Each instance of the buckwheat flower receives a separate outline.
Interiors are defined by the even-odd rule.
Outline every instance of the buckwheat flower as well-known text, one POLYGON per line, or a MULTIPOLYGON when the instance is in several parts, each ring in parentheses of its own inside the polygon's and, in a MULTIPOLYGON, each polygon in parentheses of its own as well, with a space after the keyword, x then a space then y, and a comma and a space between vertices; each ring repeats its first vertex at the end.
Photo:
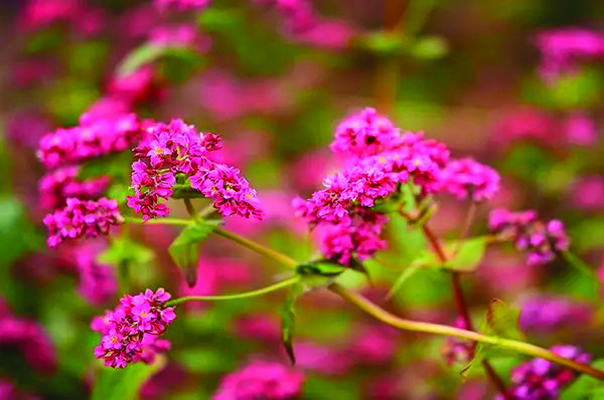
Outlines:
POLYGON ((569 240, 564 230, 562 222, 558 220, 552 220, 546 223, 538 220, 537 215, 534 211, 512 212, 501 209, 494 209, 489 216, 489 226, 492 231, 505 239, 512 240, 519 250, 528 251, 527 262, 530 265, 539 265, 547 263, 553 260, 558 252, 562 252, 568 250, 569 240))
POLYGON ((506 113, 493 129, 493 140, 498 144, 506 145, 512 142, 526 140, 538 142, 540 144, 545 144, 552 140, 550 139, 556 135, 558 129, 557 123, 549 113, 535 108, 527 107, 522 107, 506 113))
MULTIPOLYGON (((6 307, 0 310, 0 345, 9 345, 16 346, 24 355, 26 360, 34 368, 42 372, 50 372, 54 370, 56 366, 56 356, 53 344, 41 325, 35 321, 19 317, 12 314, 11 310, 6 307)), ((3 302, 3 298, 0 298, 0 307, 3 302)))
POLYGON ((397 332, 389 327, 374 325, 368 325, 360 328, 349 349, 358 364, 365 365, 383 365, 393 360, 396 356, 396 352, 398 343, 397 336, 397 332))
POLYGON ((349 220, 341 223, 324 225, 324 231, 321 238, 321 248, 326 257, 335 261, 343 265, 348 265, 354 256, 361 261, 371 257, 378 251, 386 248, 386 241, 380 238, 381 232, 388 218, 383 215, 369 211, 365 211, 349 220))
POLYGON ((542 60, 539 69, 540 74, 547 82, 557 78, 561 73, 573 72, 583 63, 604 57, 604 33, 591 31, 586 29, 571 27, 541 32, 536 36, 535 43, 542 54, 542 60))
POLYGON ((498 173, 493 169, 487 166, 477 162, 470 158, 465 158, 461 159, 453 160, 440 172, 441 186, 442 190, 455 196, 460 199, 469 199, 476 202, 492 199, 499 189, 499 184, 500 178, 498 173))
POLYGON ((227 375, 221 380, 219 388, 212 398, 214 400, 252 400, 256 399, 275 400, 292 400, 298 398, 302 391, 304 376, 302 372, 296 370, 292 370, 280 364, 256 361, 249 364, 240 370, 227 375))
POLYGON ((580 209, 588 211, 598 211, 604 209, 604 177, 601 175, 597 175, 592 175, 579 177, 572 187, 571 197, 571 201, 574 206, 580 209))
POLYGON ((260 209, 256 191, 250 187, 249 183, 242 175, 239 169, 222 164, 215 164, 207 171, 201 170, 191 177, 191 187, 198 190, 207 197, 214 200, 214 206, 222 216, 238 215, 245 218, 253 218, 262 219, 263 213, 260 209))
POLYGON ((66 198, 74 197, 82 199, 92 199, 100 197, 107 187, 109 180, 107 176, 83 181, 76 180, 79 171, 79 167, 64 167, 48 173, 41 178, 38 185, 40 196, 40 202, 43 208, 54 209, 64 206, 66 198))
MULTIPOLYGON (((541 358, 536 358, 520 365, 513 370, 511 375, 512 387, 509 391, 509 395, 516 400, 555 400, 559 398, 560 390, 575 380, 578 375, 575 371, 563 367, 541 358)), ((591 360, 591 356, 577 347, 568 345, 557 345, 549 349, 554 353, 565 358, 569 358, 579 363, 588 364, 591 360)))
POLYGON ((598 130, 595 121, 585 114, 580 112, 574 112, 565 119, 562 124, 562 129, 566 137, 566 139, 570 144, 582 146, 589 146, 595 144, 598 139, 598 130))
POLYGON ((557 329, 562 328, 566 325, 577 326, 584 326, 588 324, 592 317, 591 309, 588 304, 576 302, 563 297, 545 296, 539 296, 528 299, 522 304, 520 318, 520 325, 523 330, 538 332, 553 332, 557 329))
POLYGON ((391 121, 384 116, 377 114, 376 110, 372 108, 366 108, 360 112, 352 115, 343 120, 337 127, 335 133, 335 138, 330 147, 333 152, 353 156, 362 157, 377 154, 394 147, 400 142, 400 131, 393 125, 391 121))
MULTIPOLYGON (((471 361, 474 353, 475 345, 474 343, 469 341, 451 337, 446 339, 445 344, 441 350, 441 353, 444 358, 447 365, 453 365, 457 363, 461 363, 466 364, 471 361)), ((468 330, 467 324, 463 318, 459 317, 454 321, 453 327, 468 330)))
POLYGON ((118 225, 123 221, 123 217, 119 213, 116 201, 102 198, 97 201, 88 201, 75 198, 67 198, 65 208, 58 210, 53 213, 46 216, 43 221, 49 231, 49 237, 47 241, 48 246, 52 248, 56 247, 65 240, 71 239, 75 239, 83 237, 90 238, 96 237, 102 234, 107 235, 112 227, 118 225))
POLYGON ((103 317, 95 317, 90 325, 92 329, 102 334, 99 346, 95 348, 94 352, 96 357, 104 360, 106 366, 117 368, 123 368, 132 363, 141 361, 147 363, 152 363, 158 353, 167 351, 170 347, 170 343, 166 340, 159 337, 176 317, 173 307, 166 307, 166 303, 170 298, 169 294, 161 288, 154 292, 148 289, 144 292, 134 296, 127 295, 120 300, 120 304, 112 311, 108 311, 103 317))
POLYGON ((41 140, 38 155, 43 164, 48 168, 53 168, 78 163, 112 153, 127 150, 131 144, 140 139, 141 132, 139 123, 135 114, 120 114, 109 117, 104 117, 92 120, 89 118, 85 119, 86 123, 82 123, 76 127, 65 129, 61 128, 50 134, 45 135, 41 140))

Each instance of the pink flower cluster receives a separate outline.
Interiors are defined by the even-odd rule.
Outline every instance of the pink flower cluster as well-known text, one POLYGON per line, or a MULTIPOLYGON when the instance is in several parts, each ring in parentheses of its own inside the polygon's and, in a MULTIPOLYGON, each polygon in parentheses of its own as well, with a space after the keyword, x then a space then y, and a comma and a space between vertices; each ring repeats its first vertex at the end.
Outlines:
MULTIPOLYGON (((460 363, 467 364, 473 357, 475 349, 475 344, 466 340, 451 337, 447 338, 446 342, 441 351, 446 363, 452 365, 458 362, 460 363)), ((468 326, 462 317, 458 317, 453 325, 456 328, 468 330, 468 326)))
POLYGON ((103 25, 102 23, 105 17, 101 10, 88 6, 83 0, 30 0, 24 8, 21 18, 21 22, 24 28, 29 29, 36 29, 45 27, 57 22, 70 23, 79 32, 85 34, 93 34, 99 31, 103 25))
POLYGON ((495 209, 490 213, 489 220, 489 226, 492 231, 505 239, 512 240, 518 249, 528 251, 527 262, 530 265, 539 265, 547 263, 553 260, 558 252, 564 251, 568 250, 569 240, 565 233, 562 222, 558 220, 552 220, 546 223, 539 221, 535 211, 512 212, 502 209, 495 209))
POLYGON ((71 197, 76 197, 82 199, 92 199, 100 197, 105 190, 109 182, 109 177, 101 177, 84 181, 80 181, 76 179, 79 171, 79 167, 65 167, 54 170, 48 173, 41 178, 38 185, 40 196, 40 202, 43 207, 50 209, 55 209, 65 205, 65 199, 71 197))
MULTIPOLYGON (((544 359, 536 358, 521 365, 512 371, 512 387, 509 394, 514 400, 554 400, 559 398, 560 389, 573 381, 577 376, 577 372, 565 368, 544 359)), ((591 361, 591 356, 580 349, 576 347, 568 345, 557 345, 549 349, 554 353, 560 356, 571 359, 579 363, 587 364, 591 361)))
POLYGON ((65 240, 85 237, 90 238, 108 234, 111 227, 120 224, 123 220, 118 210, 116 201, 102 198, 97 201, 86 200, 82 200, 75 198, 67 198, 65 207, 47 215, 43 221, 49 231, 49 237, 47 241, 48 246, 52 248, 56 247, 65 240))
POLYGON ((16 346, 23 352, 26 359, 33 367, 43 372, 51 372, 56 366, 56 357, 54 348, 52 343, 44 330, 37 322, 15 316, 9 309, 2 298, 0 298, 0 345, 11 345, 16 346))
POLYGON ((283 20, 283 25, 288 35, 292 36, 294 40, 319 47, 337 49, 344 48, 351 40, 354 33, 352 27, 347 24, 343 21, 335 20, 326 20, 317 15, 311 4, 308 0, 254 0, 258 4, 272 7, 278 12, 283 20))
POLYGON ((169 124, 157 123, 147 127, 147 136, 134 151, 136 160, 132 167, 132 185, 136 195, 128 197, 128 205, 143 216, 144 221, 159 216, 166 216, 169 212, 168 205, 158 203, 160 199, 169 199, 173 193, 172 187, 176 182, 176 174, 182 174, 190 179, 191 187, 199 191, 205 196, 214 200, 214 206, 223 216, 238 215, 247 218, 254 217, 260 219, 262 215, 255 190, 250 187, 248 182, 237 168, 223 164, 215 163, 208 158, 208 153, 220 149, 220 137, 210 133, 198 133, 193 126, 187 125, 181 120, 172 120, 169 124))
POLYGON ((240 370, 229 374, 224 377, 221 382, 218 390, 212 397, 213 400, 252 400, 256 399, 273 400, 292 400, 296 398, 301 394, 304 378, 302 372, 295 370, 291 370, 280 364, 257 361, 254 361, 240 370))
POLYGON ((584 29, 576 28, 566 28, 542 32, 537 35, 535 41, 536 45, 542 54, 542 59, 540 68, 540 72, 545 80, 551 80, 566 72, 573 72, 581 63, 595 59, 604 58, 604 33, 596 32, 584 29))
POLYGON ((374 109, 368 108, 347 118, 336 128, 335 139, 331 146, 332 151, 349 156, 349 164, 341 174, 335 174, 326 178, 324 182, 325 188, 316 192, 306 201, 300 198, 294 199, 293 205, 298 215, 304 217, 311 227, 319 225, 328 228, 323 238, 323 251, 331 258, 346 265, 355 252, 360 260, 370 257, 377 251, 385 247, 385 242, 378 238, 387 219, 385 216, 369 209, 379 201, 385 199, 398 191, 401 185, 411 181, 420 187, 423 194, 436 193, 440 187, 440 171, 447 163, 450 153, 444 144, 423 138, 423 134, 408 133, 402 134, 387 118, 376 113, 374 109))
POLYGON ((80 118, 80 125, 72 128, 59 128, 53 133, 45 135, 41 140, 38 155, 43 164, 48 168, 53 168, 65 165, 76 164, 94 158, 116 152, 120 152, 129 149, 131 145, 140 139, 141 133, 140 124, 135 114, 121 114, 92 118, 84 113, 80 118))
POLYGON ((450 161, 442 171, 440 176, 441 184, 441 190, 453 195, 460 199, 469 199, 477 202, 485 200, 490 200, 499 190, 499 185, 500 179, 499 175, 494 169, 477 162, 470 158, 464 158, 450 161))
POLYGON ((131 363, 141 361, 151 364, 157 354, 170 349, 170 342, 159 337, 176 317, 173 307, 166 307, 166 303, 170 298, 170 294, 161 288, 154 292, 149 289, 135 296, 127 295, 120 300, 120 304, 112 311, 107 311, 103 317, 95 317, 90 325, 92 329, 102 334, 100 345, 96 347, 94 352, 96 357, 104 360, 106 366, 117 368, 123 368, 131 363))
POLYGON ((155 5, 161 9, 173 8, 178 11, 195 10, 201 10, 209 6, 212 0, 154 0, 155 5))
POLYGON ((522 329, 531 331, 542 332, 552 332, 559 328, 566 326, 586 326, 592 318, 592 313, 588 304, 576 302, 563 297, 543 296, 530 298, 523 303, 520 316, 520 325, 522 329))

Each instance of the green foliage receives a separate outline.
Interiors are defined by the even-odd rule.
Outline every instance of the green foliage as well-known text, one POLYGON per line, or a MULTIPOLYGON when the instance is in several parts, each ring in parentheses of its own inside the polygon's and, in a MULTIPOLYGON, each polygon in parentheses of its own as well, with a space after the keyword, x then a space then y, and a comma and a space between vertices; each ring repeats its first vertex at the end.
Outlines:
POLYGON ((197 262, 199 250, 199 244, 203 242, 212 232, 217 225, 220 224, 220 221, 213 221, 203 220, 185 227, 175 239, 169 247, 169 253, 176 264, 183 272, 188 285, 193 287, 197 280, 197 262))
POLYGON ((98 371, 91 396, 91 400, 124 400, 137 399, 140 388, 153 374, 162 368, 165 363, 165 359, 159 355, 153 364, 149 365, 140 362, 130 365, 123 369, 114 369, 107 367, 103 367, 98 371))
POLYGON ((139 243, 133 241, 127 237, 121 236, 110 242, 110 244, 106 250, 98 255, 97 259, 100 263, 112 265, 120 265, 124 264, 133 265, 148 264, 154 257, 154 251, 139 243))
POLYGON ((295 356, 293 348, 293 341, 295 330, 295 301, 302 291, 302 285, 299 283, 292 286, 289 291, 285 301, 281 308, 280 314, 281 318, 282 343, 289 358, 293 365, 295 363, 295 356))
POLYGON ((518 340, 524 340, 525 338, 519 328, 519 324, 520 310, 511 307, 499 299, 492 299, 488 305, 485 317, 485 323, 482 324, 482 333, 489 335, 518 340))
POLYGON ((426 60, 441 58, 448 54, 449 49, 447 42, 442 37, 434 36, 426 36, 418 39, 410 46, 409 51, 411 55, 419 59, 428 59, 426 60))
MULTIPOLYGON (((588 375, 583 374, 574 382, 568 387, 561 392, 560 400, 604 400, 604 382, 588 375)), ((604 369, 604 359, 599 359, 592 362, 591 366, 600 370, 604 369)))
POLYGON ((475 270, 483 259, 487 243, 487 237, 475 237, 463 241, 458 249, 458 243, 453 243, 448 247, 452 249, 453 257, 448 260, 443 266, 444 268, 459 272, 470 272, 475 270))
POLYGON ((143 66, 155 61, 165 54, 168 48, 169 47, 146 43, 138 47, 129 53, 121 62, 117 68, 117 72, 118 76, 124 77, 129 75, 143 66))

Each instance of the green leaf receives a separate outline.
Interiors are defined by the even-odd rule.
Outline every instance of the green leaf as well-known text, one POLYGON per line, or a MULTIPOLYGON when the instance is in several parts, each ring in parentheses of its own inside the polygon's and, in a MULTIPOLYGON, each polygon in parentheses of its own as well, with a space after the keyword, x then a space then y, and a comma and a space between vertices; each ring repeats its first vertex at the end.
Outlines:
POLYGON ((429 36, 420 38, 410 47, 409 51, 411 55, 417 58, 422 59, 435 59, 440 58, 444 56, 448 53, 449 49, 447 42, 441 37, 435 36, 429 36))
POLYGON ((169 47, 164 46, 160 46, 146 43, 131 51, 117 68, 117 72, 118 76, 123 77, 127 76, 139 69, 139 68, 156 60, 166 53, 169 47))
POLYGON ((304 276, 307 275, 317 275, 331 277, 336 276, 342 273, 347 268, 344 266, 339 264, 328 262, 324 262, 320 261, 318 262, 311 262, 313 263, 299 265, 296 269, 297 273, 304 276))
POLYGON ((107 249, 98 255, 97 259, 100 263, 113 265, 132 264, 147 264, 154 258, 154 254, 152 250, 145 246, 133 241, 126 237, 119 237, 111 242, 107 249))
POLYGON ((205 240, 211 233, 220 221, 209 221, 205 220, 198 223, 189 225, 182 230, 169 247, 169 252, 176 265, 183 271, 187 284, 193 288, 197 280, 197 267, 196 263, 198 258, 199 244, 205 240))
POLYGON ((519 328, 519 324, 520 310, 509 306, 504 302, 498 299, 492 299, 488 305, 485 317, 486 325, 486 330, 485 334, 498 336, 510 339, 523 340, 525 339, 519 328))
POLYGON ((454 243, 448 246, 452 253, 455 252, 455 255, 445 263, 444 268, 460 272, 470 272, 476 269, 483 258, 487 242, 487 236, 483 237, 477 237, 466 240, 460 245, 458 251, 457 248, 458 244, 454 243))
MULTIPOLYGON (((588 375, 583 374, 578 379, 565 389, 564 389, 560 395, 560 400, 582 400, 587 399, 600 400, 604 399, 604 382, 588 375)), ((599 359, 592 362, 591 366, 598 369, 604 369, 604 359, 599 359)))
POLYGON ((200 191, 191 187, 190 184, 191 183, 179 184, 178 183, 172 186, 173 193, 171 197, 175 199, 197 198, 201 198, 205 197, 200 191))
POLYGON ((282 343, 288 356, 293 365, 295 363, 295 356, 293 348, 293 340, 295 329, 295 301, 302 291, 302 285, 299 283, 291 287, 284 303, 281 308, 281 319, 282 339, 282 343))
POLYGON ((137 363, 130 365, 123 369, 114 369, 107 367, 103 367, 97 374, 91 396, 91 400, 124 400, 137 399, 141 387, 150 377, 164 366, 165 362, 165 358, 160 355, 153 364, 149 365, 142 363, 137 363))
POLYGON ((391 289, 387 295, 387 299, 389 299, 398 292, 405 282, 421 269, 425 264, 415 261, 406 268, 403 271, 398 277, 394 283, 391 289))

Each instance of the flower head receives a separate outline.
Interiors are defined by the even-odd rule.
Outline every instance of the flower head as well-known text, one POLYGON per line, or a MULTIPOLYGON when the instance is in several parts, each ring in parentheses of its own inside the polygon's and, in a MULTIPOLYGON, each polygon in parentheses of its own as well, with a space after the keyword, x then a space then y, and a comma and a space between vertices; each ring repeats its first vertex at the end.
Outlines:
MULTIPOLYGON (((510 394, 514 400, 558 400, 560 389, 573 381, 578 376, 575 371, 568 369, 541 358, 536 358, 525 363, 516 368, 512 372, 512 386, 510 394)), ((566 345, 557 345, 549 349, 554 353, 560 356, 571 359, 579 363, 588 364, 592 357, 577 347, 566 345)))
POLYGON ((252 400, 256 399, 277 400, 290 400, 299 396, 301 392, 304 379, 302 372, 295 370, 291 370, 281 364, 256 361, 246 366, 240 370, 229 374, 224 377, 221 382, 218 391, 212 396, 213 400, 252 400))
POLYGON ((107 176, 81 181, 77 179, 79 168, 75 167, 64 167, 50 172, 44 175, 40 180, 38 186, 40 194, 40 202, 43 207, 51 209, 55 209, 64 206, 66 198, 72 197, 76 197, 80 199, 91 199, 98 198, 105 190, 109 182, 109 178, 107 176))
POLYGON ((562 222, 558 220, 552 220, 546 223, 539 221, 535 211, 513 212, 502 209, 494 209, 489 216, 489 226, 491 230, 503 238, 512 240, 518 249, 528 251, 527 262, 530 265, 538 265, 547 263, 553 260, 557 252, 568 250, 569 240, 565 233, 562 222))
POLYGON ((461 199, 470 199, 474 201, 490 200, 498 191, 500 178, 498 173, 493 169, 477 162, 469 158, 455 160, 450 161, 446 167, 442 170, 440 176, 441 182, 441 190, 453 195, 461 199))
POLYGON ((47 215, 43 221, 49 231, 49 237, 47 241, 48 246, 52 248, 56 247, 65 240, 70 239, 75 239, 83 237, 91 238, 108 234, 111 227, 120 224, 123 220, 118 210, 116 201, 102 198, 97 201, 88 201, 75 198, 68 198, 64 208, 47 215))
POLYGON ((145 292, 134 296, 127 295, 120 300, 120 304, 112 311, 108 311, 103 317, 95 317, 90 325, 92 329, 102 334, 99 346, 95 348, 95 357, 105 360, 105 365, 115 368, 123 368, 131 363, 141 361, 148 363, 153 362, 155 355, 170 349, 170 342, 159 337, 176 317, 173 307, 166 307, 166 302, 171 298, 169 294, 161 288, 154 292, 148 288, 145 292))

